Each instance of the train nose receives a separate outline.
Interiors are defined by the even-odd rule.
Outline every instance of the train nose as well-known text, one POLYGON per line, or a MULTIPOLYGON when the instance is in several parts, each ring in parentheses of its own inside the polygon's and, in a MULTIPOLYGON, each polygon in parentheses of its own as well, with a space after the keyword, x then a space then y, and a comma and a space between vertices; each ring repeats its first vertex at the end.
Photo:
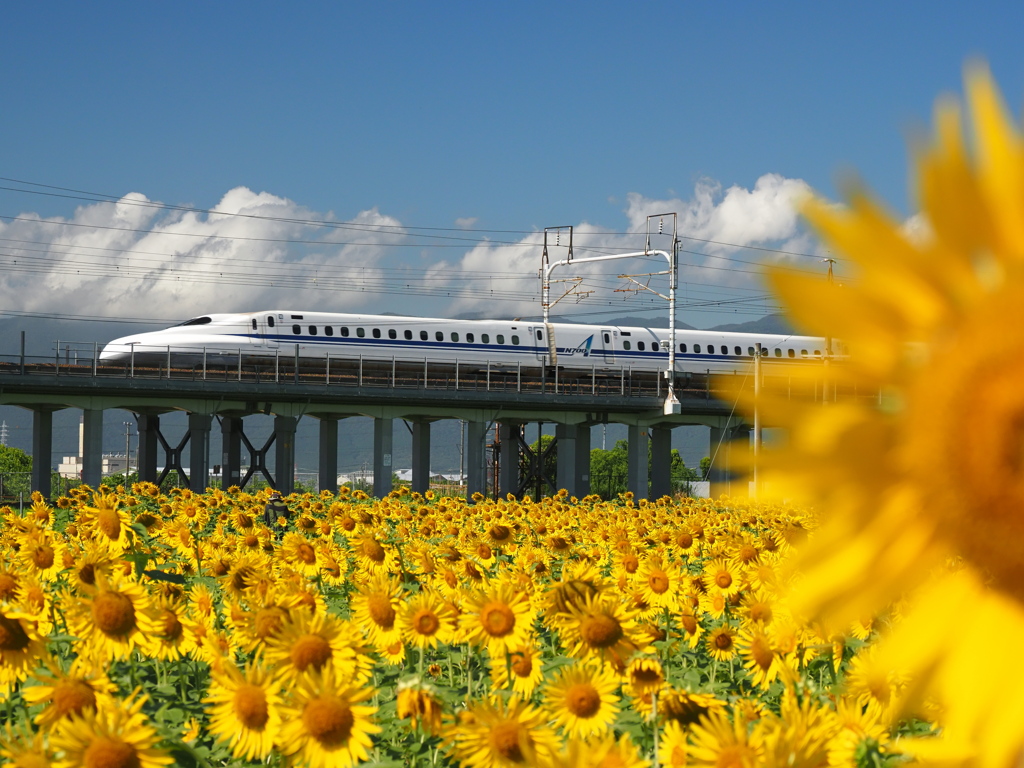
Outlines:
POLYGON ((126 360, 130 357, 133 345, 137 345, 137 341, 124 338, 114 340, 105 345, 101 351, 99 357, 100 362, 118 362, 126 360))

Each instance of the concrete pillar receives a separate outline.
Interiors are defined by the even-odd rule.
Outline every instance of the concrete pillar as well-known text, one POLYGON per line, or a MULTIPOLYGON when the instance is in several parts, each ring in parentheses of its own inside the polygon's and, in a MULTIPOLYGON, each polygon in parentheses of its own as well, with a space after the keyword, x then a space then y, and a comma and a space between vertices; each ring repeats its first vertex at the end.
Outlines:
POLYGON ((338 459, 338 430, 339 418, 326 416, 319 419, 319 463, 318 467, 319 489, 337 493, 338 459))
POLYGON ((580 426, 577 431, 576 442, 576 462, 578 485, 575 494, 579 499, 590 494, 591 430, 590 426, 580 426))
POLYGON ((210 462, 209 441, 212 419, 211 415, 204 414, 190 413, 188 419, 188 427, 190 435, 189 444, 189 488, 195 493, 204 493, 209 484, 210 462))
POLYGON ((157 478, 158 452, 159 439, 158 438, 160 419, 159 415, 145 415, 141 414, 137 416, 138 434, 137 467, 140 482, 148 482, 155 483, 157 478))
POLYGON ((517 438, 520 428, 519 423, 499 423, 498 427, 499 443, 499 469, 498 488, 500 496, 505 496, 509 493, 516 493, 520 482, 519 467, 520 457, 520 448, 517 438))
POLYGON ((275 446, 275 489, 285 495, 291 494, 294 490, 295 454, 295 435, 297 418, 289 416, 276 416, 274 422, 275 446))
POLYGON ((744 497, 748 495, 748 481, 746 477, 737 473, 733 470, 734 463, 732 459, 733 452, 749 450, 749 427, 742 425, 731 429, 711 428, 709 454, 713 458, 708 477, 710 484, 710 497, 715 498, 721 495, 744 497))
POLYGON ((430 434, 431 424, 427 421, 414 421, 412 435, 412 491, 423 494, 429 489, 430 473, 430 434))
POLYGON ((488 426, 486 422, 467 421, 468 429, 466 444, 467 483, 466 493, 468 501, 476 493, 486 494, 487 490, 486 455, 486 435, 488 426))
POLYGON ((226 489, 233 486, 240 486, 241 480, 241 438, 243 431, 243 421, 242 417, 224 416, 221 421, 222 443, 222 460, 221 464, 222 488, 226 489))
POLYGON ((374 437, 373 466, 374 480, 373 495, 377 498, 382 498, 392 491, 393 455, 393 418, 374 418, 374 437))
POLYGON ((646 427, 630 425, 628 429, 628 453, 627 457, 628 471, 628 478, 627 489, 632 492, 635 500, 649 498, 648 432, 646 427))
POLYGON ((103 410, 97 409, 85 409, 83 413, 82 460, 82 481, 94 488, 98 488, 102 480, 102 456, 103 410))
POLYGON ((556 472, 556 484, 559 489, 566 489, 572 497, 578 495, 579 476, 581 472, 577 464, 578 458, 576 441, 579 430, 578 425, 564 424, 556 424, 556 443, 555 448, 557 457, 556 472))
POLYGON ((52 493, 51 478, 52 430, 52 410, 33 410, 32 452, 31 491, 39 491, 45 499, 49 499, 52 493))
POLYGON ((650 429, 651 445, 651 499, 659 499, 672 494, 671 475, 671 444, 672 428, 667 426, 660 426, 650 429))

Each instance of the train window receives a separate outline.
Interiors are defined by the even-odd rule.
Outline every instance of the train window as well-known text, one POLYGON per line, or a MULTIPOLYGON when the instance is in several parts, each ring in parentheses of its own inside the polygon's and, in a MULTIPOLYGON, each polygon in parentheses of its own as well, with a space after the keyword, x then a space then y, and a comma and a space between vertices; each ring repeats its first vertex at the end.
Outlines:
POLYGON ((735 346, 734 349, 734 354, 738 356, 742 356, 742 350, 740 346, 735 346))
POLYGON ((722 345, 720 349, 721 349, 721 354, 726 355, 728 354, 728 348, 726 345, 722 345))
POLYGON ((301 327, 296 324, 292 326, 293 334, 297 335, 301 333, 301 327))
POLYGON ((491 341, 490 340, 489 334, 483 333, 485 334, 481 334, 481 339, 482 343, 487 344, 491 341))
POLYGON ((365 329, 362 327, 357 327, 356 329, 356 333, 357 337, 361 338, 365 337, 365 329))
POLYGON ((325 325, 324 330, 325 335, 329 336, 333 336, 334 335, 334 331, 332 326, 326 326, 325 325))
POLYGON ((688 351, 687 346, 687 344, 681 342, 680 347, 680 351, 681 353, 685 353, 688 351))
POLYGON ((267 319, 267 323, 269 327, 274 327, 275 325, 275 320, 273 316, 268 316, 267 319))
POLYGON ((496 335, 496 340, 499 345, 501 345, 505 344, 505 339, 504 335, 500 334, 496 335))
POLYGON ((420 334, 420 340, 424 341, 428 340, 429 335, 427 331, 421 329, 420 334))
POLYGON ((701 353, 701 345, 699 344, 695 344, 694 347, 694 352, 698 354, 701 353))
POLYGON ((638 350, 643 351, 646 349, 645 342, 643 341, 638 341, 637 348, 638 346, 638 350))
POLYGON ((816 349, 814 350, 813 351, 813 355, 816 356, 821 356, 821 351, 817 349, 816 349))
POLYGON ((514 345, 519 345, 520 343, 520 339, 518 335, 512 335, 511 339, 511 343, 514 345))
POLYGON ((801 356, 804 357, 808 357, 808 351, 805 349, 801 349, 800 352, 801 356))
POLYGON ((606 332, 603 335, 605 345, 610 344, 610 334, 606 332))
POLYGON ((754 356, 755 352, 755 351, 754 347, 748 347, 747 350, 747 354, 750 356, 754 356))
POLYGON ((381 332, 379 328, 373 328, 372 330, 372 334, 373 338, 381 338, 381 332))
POLYGON ((782 357, 782 351, 780 348, 776 348, 774 351, 775 356, 778 357, 782 357))
POLYGON ((407 340, 412 340, 413 336, 413 334, 411 330, 405 330, 404 333, 404 338, 407 340))
POLYGON ((631 342, 628 340, 623 340, 622 345, 624 350, 630 350, 631 348, 631 342))
POLYGON ((443 332, 439 331, 435 332, 435 337, 437 341, 443 341, 444 337, 443 332))
POLYGON ((450 337, 451 335, 451 339, 454 343, 459 341, 459 334, 456 332, 451 332, 450 337))
POLYGON ((310 335, 317 335, 317 328, 318 327, 310 325, 312 326, 309 326, 309 331, 310 335))
POLYGON ((212 318, 208 317, 202 317, 198 318, 191 319, 182 323, 174 327, 180 327, 202 325, 208 324, 212 322, 212 318))
POLYGON ((536 331, 538 341, 543 339, 543 333, 540 329, 536 331))
POLYGON ((388 333, 388 337, 391 339, 396 339, 397 337, 397 331, 394 329, 389 329, 388 333))
POLYGON ((257 330, 257 321, 254 317, 251 321, 251 326, 253 330, 257 330))
POLYGON ((792 349, 788 349, 788 355, 790 358, 794 358, 795 356, 795 351, 792 349))
POLYGON ((473 333, 467 333, 466 336, 466 341, 469 343, 473 343, 475 338, 473 333))
POLYGON ((349 331, 348 327, 344 326, 343 326, 341 327, 340 328, 340 333, 342 337, 348 337, 349 335, 349 331))

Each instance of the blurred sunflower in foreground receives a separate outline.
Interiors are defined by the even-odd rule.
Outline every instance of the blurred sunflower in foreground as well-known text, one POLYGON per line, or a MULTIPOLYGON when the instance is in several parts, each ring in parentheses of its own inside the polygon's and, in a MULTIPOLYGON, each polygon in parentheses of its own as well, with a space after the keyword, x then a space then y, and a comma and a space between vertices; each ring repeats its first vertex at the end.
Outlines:
POLYGON ((902 711, 912 713, 934 697, 941 705, 941 737, 914 742, 918 757, 952 764, 1009 765, 1020 759, 1024 745, 1024 658, 1015 653, 995 664, 979 659, 977 652, 997 638, 1000 647, 1024 648, 1024 143, 985 67, 968 69, 966 89, 972 148, 964 141, 958 105, 945 100, 937 106, 935 136, 916 157, 916 186, 927 235, 913 238, 861 190, 853 190, 846 208, 812 200, 803 211, 825 242, 849 260, 850 282, 823 290, 820 279, 777 270, 769 276, 794 320, 809 332, 841 339, 848 355, 825 370, 841 396, 826 406, 763 398, 760 407, 789 430, 789 443, 764 468, 769 488, 792 498, 805 496, 825 513, 825 524, 802 553, 796 606, 833 622, 849 622, 876 615, 903 595, 912 599, 877 658, 878 664, 912 673, 902 711))

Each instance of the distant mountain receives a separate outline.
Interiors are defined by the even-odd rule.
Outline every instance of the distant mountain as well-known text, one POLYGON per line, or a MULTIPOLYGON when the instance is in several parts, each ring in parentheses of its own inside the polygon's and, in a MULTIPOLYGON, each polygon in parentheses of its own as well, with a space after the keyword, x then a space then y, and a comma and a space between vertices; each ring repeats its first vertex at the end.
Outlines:
POLYGON ((725 324, 713 327, 707 330, 726 332, 757 333, 770 334, 791 335, 797 332, 783 315, 769 314, 757 320, 733 324, 725 324))

